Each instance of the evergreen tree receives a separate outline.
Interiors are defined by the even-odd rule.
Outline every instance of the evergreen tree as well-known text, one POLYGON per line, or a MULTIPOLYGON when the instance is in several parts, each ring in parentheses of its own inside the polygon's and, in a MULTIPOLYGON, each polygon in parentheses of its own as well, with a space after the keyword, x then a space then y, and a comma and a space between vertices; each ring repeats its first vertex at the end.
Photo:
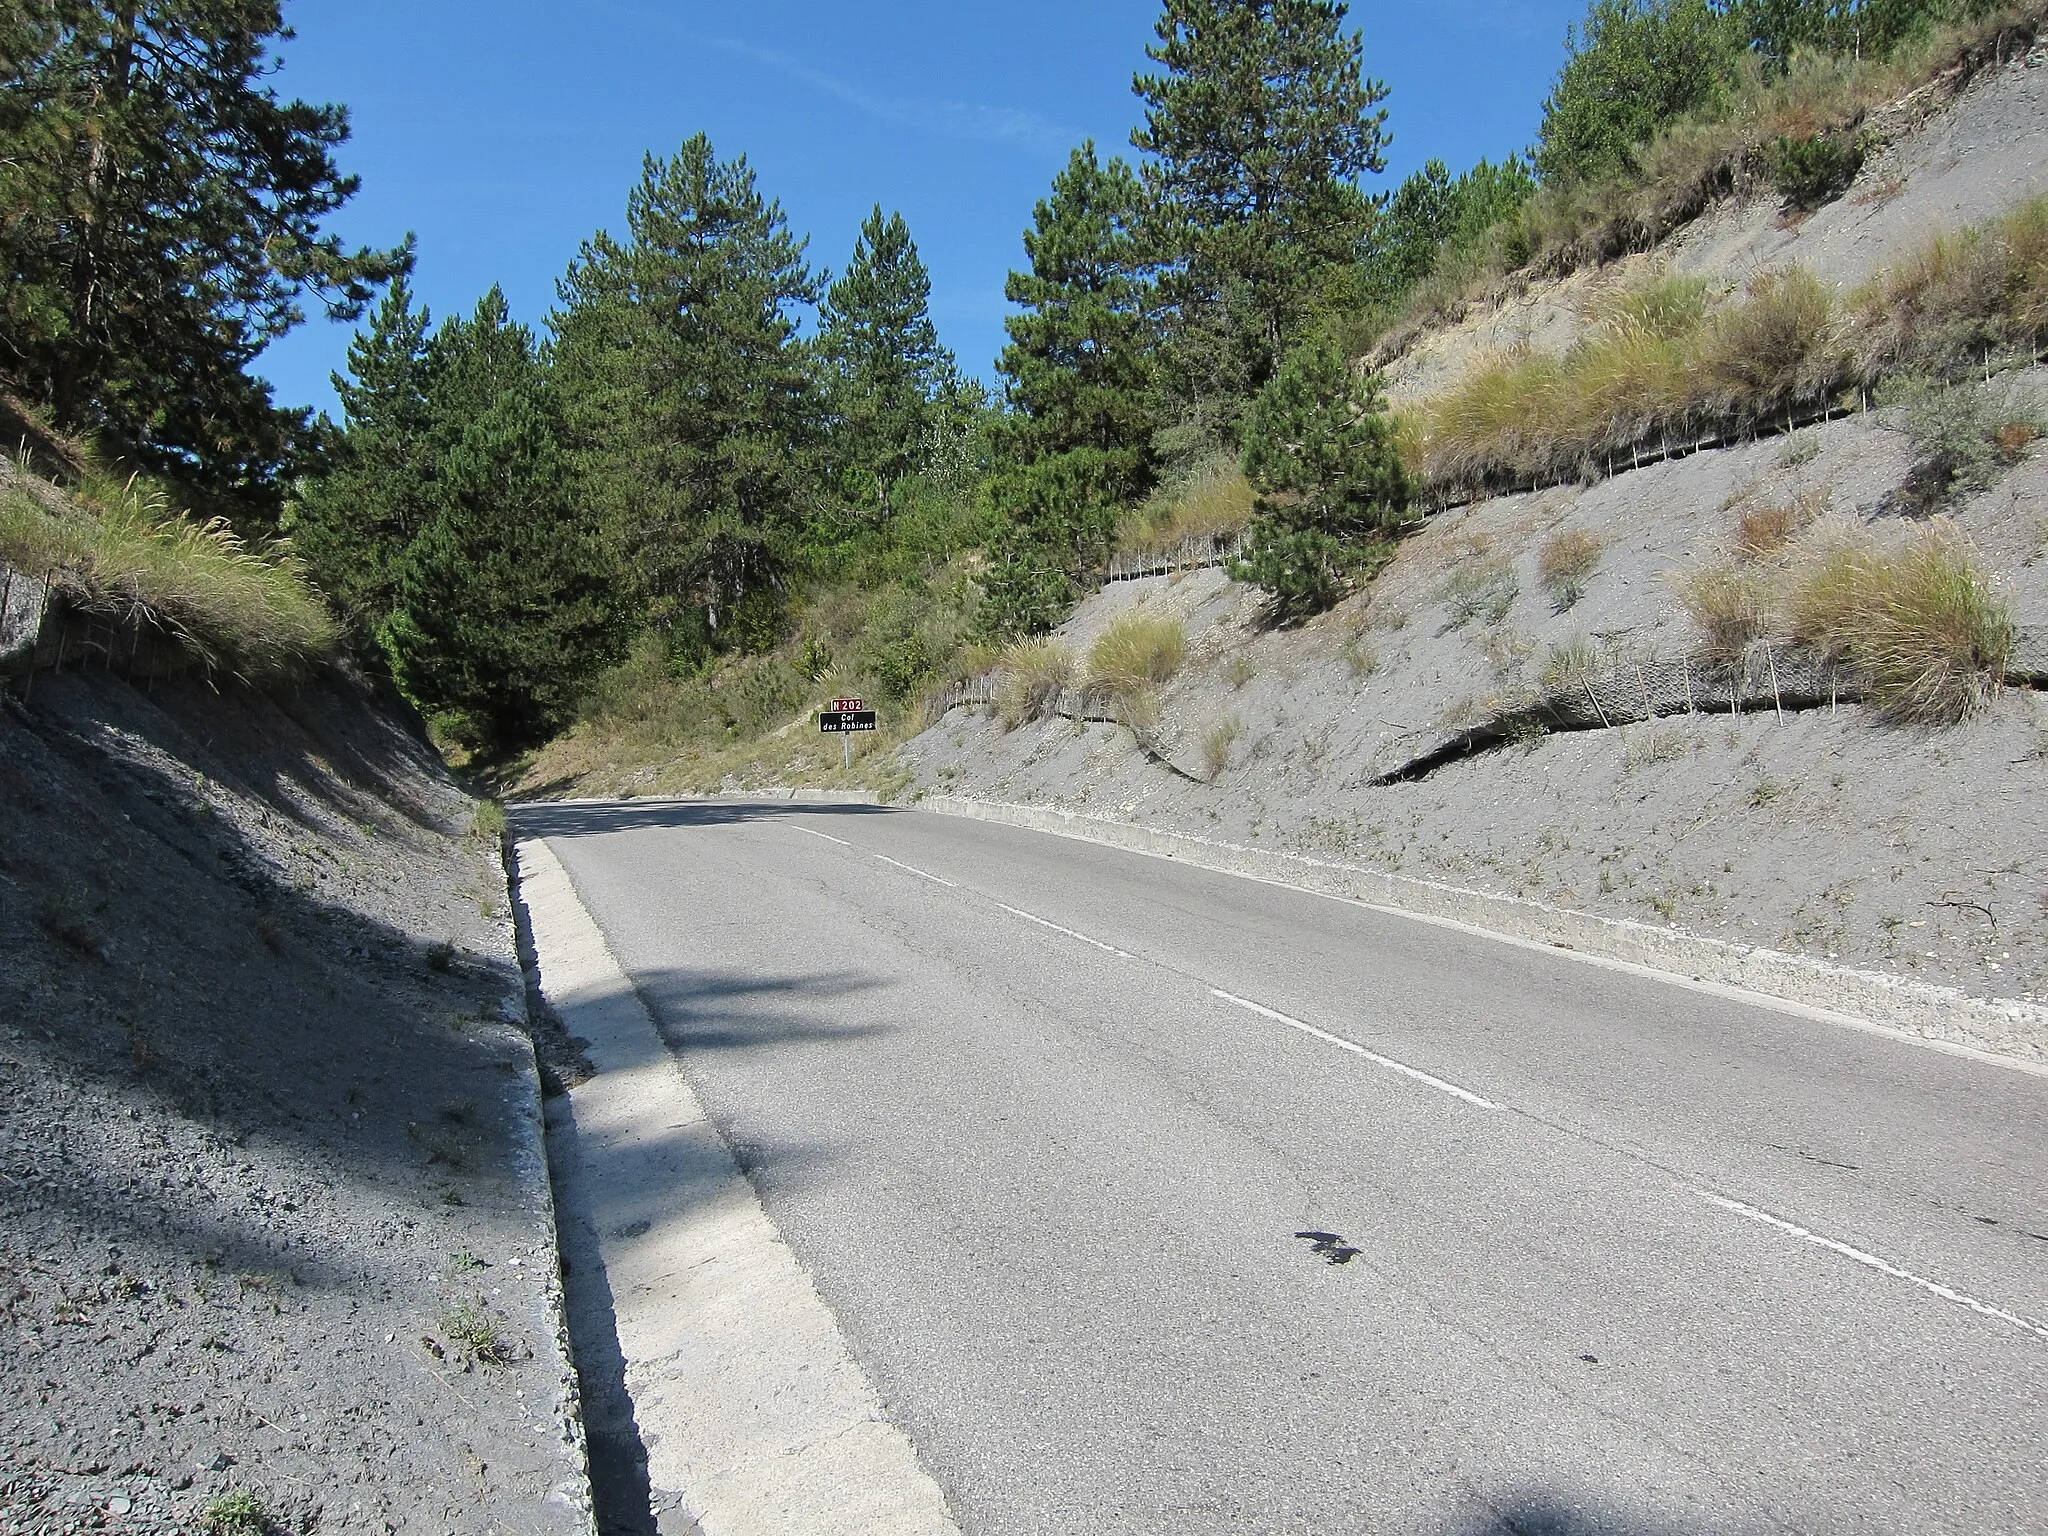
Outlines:
POLYGON ((1391 531, 1407 508, 1412 489, 1374 379, 1354 372, 1335 343, 1320 336, 1298 347, 1248 411, 1244 431, 1244 471, 1259 494, 1259 519, 1244 557, 1231 568, 1232 577, 1268 588, 1276 616, 1290 619, 1330 606, 1340 594, 1343 575, 1367 549, 1364 541, 1391 531))
POLYGON ((1494 227, 1513 215, 1536 190, 1536 182, 1518 156, 1510 155, 1499 167, 1483 160, 1462 176, 1452 178, 1442 160, 1433 159, 1376 206, 1363 257, 1365 296, 1384 302, 1400 298, 1437 268, 1440 262, 1476 251, 1494 227))
POLYGON ((427 434, 437 461, 432 514, 395 564, 394 609, 379 635, 401 688, 472 749, 493 754, 537 742, 569 719, 584 685, 613 652, 615 633, 611 573, 601 543, 571 493, 548 377, 530 332, 511 321, 502 294, 493 289, 469 320, 450 322, 432 340, 431 408, 427 434))
POLYGON ((431 516, 438 472, 428 389, 430 316, 425 309, 413 311, 408 280, 401 274, 388 291, 369 328, 350 343, 348 375, 332 375, 344 413, 344 430, 334 435, 326 456, 327 474, 304 485, 286 515, 286 529, 317 582, 361 635, 375 634, 394 609, 399 561, 431 516))
POLYGON ((666 162, 650 155, 628 205, 629 239, 593 236, 559 285, 555 359, 579 495, 603 514, 652 623, 673 634, 700 624, 716 640, 731 637, 736 610, 772 607, 793 554, 815 480, 819 406, 810 359, 797 338, 793 309, 821 297, 779 205, 762 197, 744 157, 722 163, 701 134, 666 162))
POLYGON ((1177 354, 1172 372, 1187 380, 1215 380, 1226 393, 1248 396, 1265 385, 1304 326, 1330 270, 1356 262, 1372 213, 1358 179, 1384 169, 1386 87, 1364 75, 1361 39, 1343 30, 1348 8, 1339 0, 1167 0, 1149 55, 1163 70, 1136 78, 1135 89, 1146 105, 1146 121, 1132 142, 1149 157, 1142 168, 1149 197, 1147 243, 1160 268, 1169 342, 1177 354))
POLYGON ((1149 402, 1151 335, 1133 230, 1142 199, 1138 179, 1121 158, 1102 165, 1091 140, 1075 151, 1034 214, 1034 227, 1023 236, 1030 271, 1010 273, 1004 292, 1022 311, 1005 321, 1010 340, 999 361, 1011 409, 1002 444, 1014 460, 1025 464, 1077 449, 1094 449, 1107 457, 1111 478, 1104 491, 1120 500, 1137 496, 1150 486, 1150 441, 1156 424, 1149 402))
POLYGON ((246 370, 266 344, 301 322, 309 293, 335 318, 355 319, 381 284, 410 266, 410 249, 350 251, 320 228, 357 190, 331 158, 349 134, 345 110, 280 99, 264 84, 274 43, 288 37, 277 0, 16 0, 0 19, 0 267, 0 368, 67 429, 106 437, 113 446, 262 522, 276 513, 286 468, 306 444, 306 417, 274 409, 268 387, 246 370))
POLYGON ((884 215, 878 204, 863 225, 848 269, 830 288, 820 311, 819 351, 825 364, 837 456, 857 499, 875 503, 886 517, 895 483, 923 469, 929 442, 958 397, 960 382, 954 358, 941 343, 929 313, 930 280, 902 214, 884 215))
POLYGON ((1708 111, 1724 100, 1733 85, 1745 41, 1741 25, 1711 0, 1592 0, 1583 23, 1567 35, 1568 58, 1547 101, 1535 161, 1547 182, 1594 180, 1624 173, 1635 168, 1637 151, 1668 124, 1686 115, 1708 111))

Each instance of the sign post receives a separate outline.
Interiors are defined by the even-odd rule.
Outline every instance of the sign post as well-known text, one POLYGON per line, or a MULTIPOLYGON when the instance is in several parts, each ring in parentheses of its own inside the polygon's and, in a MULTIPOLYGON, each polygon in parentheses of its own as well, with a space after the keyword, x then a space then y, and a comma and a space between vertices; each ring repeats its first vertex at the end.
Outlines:
POLYGON ((831 709, 823 712, 819 716, 821 732, 825 734, 840 734, 842 738, 844 769, 850 771, 852 733, 878 731, 878 713, 867 708, 864 700, 857 698, 841 698, 834 701, 831 709))

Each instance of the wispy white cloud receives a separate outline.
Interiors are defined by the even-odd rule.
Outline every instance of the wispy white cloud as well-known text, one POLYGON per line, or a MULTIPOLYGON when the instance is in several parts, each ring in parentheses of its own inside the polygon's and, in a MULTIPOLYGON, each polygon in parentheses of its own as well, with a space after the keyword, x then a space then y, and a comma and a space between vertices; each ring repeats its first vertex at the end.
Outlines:
POLYGON ((1064 150, 1079 142, 1082 134, 1025 110, 967 102, 881 95, 814 67, 788 54, 730 38, 706 39, 709 46, 781 73, 868 116, 923 132, 950 138, 1009 143, 1036 150, 1064 150))

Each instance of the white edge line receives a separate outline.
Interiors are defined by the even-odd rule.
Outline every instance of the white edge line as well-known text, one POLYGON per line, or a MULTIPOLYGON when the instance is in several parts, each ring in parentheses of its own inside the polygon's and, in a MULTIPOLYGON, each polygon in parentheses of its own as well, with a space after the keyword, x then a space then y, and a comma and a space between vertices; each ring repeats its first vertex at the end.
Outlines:
POLYGON ((1211 986, 1213 996, 1290 1027, 1333 1046, 1360 1056, 1382 1067, 1454 1096, 1476 1107, 1489 1110, 1498 1110, 1501 1106, 1461 1087, 1395 1060, 1378 1054, 1354 1042, 1327 1032, 1285 1014, 1211 986))
MULTIPOLYGON (((1373 911, 1383 915, 1433 925, 1522 949, 1649 980, 1751 1006, 1866 1033, 2025 1074, 2048 1078, 2048 1064, 1918 1033, 1845 1012, 1728 983, 1603 955, 1573 946, 1525 937, 1459 919, 1316 888, 1271 875, 1221 867, 1198 857, 1132 846, 1079 829, 1030 826, 993 817, 968 816, 928 807, 910 807, 924 814, 943 816, 1071 840, 1373 911)), ((1313 866, 1348 873, 1351 867, 1315 860, 1303 860, 1313 866)), ((1201 840, 1170 833, 1186 840, 1197 854, 1206 846, 1201 840)), ((1006 808, 1002 802, 965 802, 1006 808)), ((1382 874, 1386 871, 1358 870, 1366 874, 1382 874)))
POLYGON ((793 829, 811 836, 822 839, 842 847, 852 848, 854 845, 846 841, 814 829, 791 823, 793 829))
POLYGON ((996 901, 995 906, 1014 916, 1074 939, 1109 954, 1127 959, 1136 959, 1131 953, 1055 923, 1024 910, 996 901))
POLYGON ((958 889, 955 883, 910 865, 878 853, 872 853, 871 857, 917 876, 945 887, 958 889))
POLYGON ((1900 1268, 1872 1254, 1824 1236, 1750 1206, 1702 1189, 1701 1194, 1714 1204, 1726 1210, 1852 1260, 1893 1278, 1905 1281, 1948 1301, 1958 1304, 1984 1316, 2009 1323, 2048 1340, 2048 1327, 1976 1299, 1947 1286, 1900 1268))

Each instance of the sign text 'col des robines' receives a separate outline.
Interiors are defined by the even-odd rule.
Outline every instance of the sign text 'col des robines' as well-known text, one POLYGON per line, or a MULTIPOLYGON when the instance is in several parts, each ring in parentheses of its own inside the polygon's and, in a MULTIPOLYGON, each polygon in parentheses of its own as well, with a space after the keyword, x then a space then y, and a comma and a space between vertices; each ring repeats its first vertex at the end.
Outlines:
POLYGON ((867 708, 864 700, 857 698, 836 699, 830 709, 820 713, 821 732, 828 734, 870 732, 878 730, 878 717, 876 711, 867 708))

